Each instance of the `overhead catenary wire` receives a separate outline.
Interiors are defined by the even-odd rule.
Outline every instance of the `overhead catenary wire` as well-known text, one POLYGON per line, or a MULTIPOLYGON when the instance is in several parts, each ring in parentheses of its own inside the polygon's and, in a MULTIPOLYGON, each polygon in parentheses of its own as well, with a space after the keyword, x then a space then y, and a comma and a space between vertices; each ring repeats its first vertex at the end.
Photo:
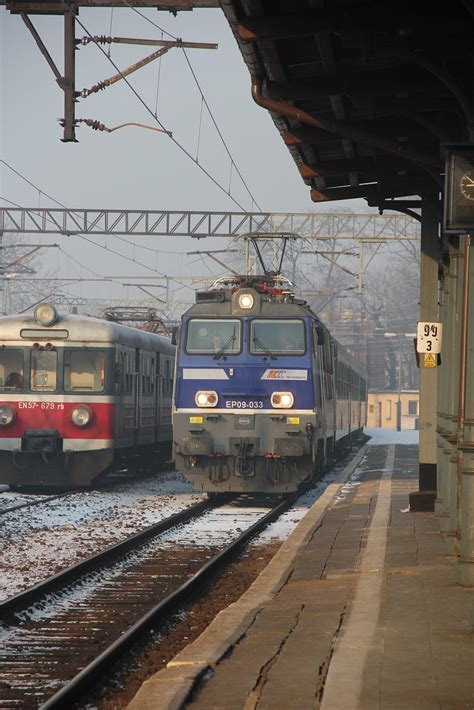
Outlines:
MULTIPOLYGON (((94 42, 95 45, 103 55, 113 66, 134 95, 150 115, 167 134, 169 138, 204 174, 244 212, 247 211, 234 196, 229 194, 226 189, 202 164, 198 162, 184 146, 172 135, 168 131, 163 124, 140 94, 121 71, 112 58, 107 55, 107 52, 98 43, 94 42)), ((75 23, 79 25, 86 34, 93 40, 93 36, 73 11, 66 0, 61 0, 62 5, 64 6, 74 19, 75 23)))
MULTIPOLYGON (((83 264, 78 260, 66 251, 62 245, 58 245, 60 251, 66 255, 68 259, 69 259, 76 263, 77 265, 93 274, 98 277, 101 276, 97 272, 83 264)), ((20 204, 8 199, 4 196, 0 196, 0 200, 8 203, 20 208, 22 207, 20 204)), ((0 161, 3 162, 5 161, 0 161)))
MULTIPOLYGON (((185 48, 181 47, 183 53, 194 80, 201 96, 201 99, 205 106, 230 160, 232 165, 235 169, 252 201, 252 205, 256 206, 260 212, 264 212, 252 193, 238 167, 233 157, 208 103, 196 74, 193 68, 185 48)), ((127 0, 123 0, 124 4, 130 9, 161 32, 166 34, 174 40, 177 40, 177 37, 167 31, 136 8, 130 5, 127 0)))
MULTIPOLYGON (((40 188, 6 161, 0 158, 0 162, 4 164, 9 169, 33 188, 41 193, 53 202, 65 209, 67 209, 65 205, 40 188)), ((81 239, 87 241, 97 247, 114 253, 124 259, 142 266, 147 269, 152 271, 160 276, 166 277, 166 274, 159 272, 143 263, 130 258, 122 254, 95 242, 78 233, 77 235, 81 239)), ((180 286, 184 287, 186 285, 176 279, 170 279, 174 282, 179 284, 180 286)), ((22 206, 5 198, 1 198, 18 207, 22 206)), ((117 236, 118 239, 128 244, 132 244, 121 237, 117 236)), ((159 252, 162 253, 168 253, 175 254, 178 252, 159 252)), ((142 247, 152 251, 156 251, 148 247, 142 247)))

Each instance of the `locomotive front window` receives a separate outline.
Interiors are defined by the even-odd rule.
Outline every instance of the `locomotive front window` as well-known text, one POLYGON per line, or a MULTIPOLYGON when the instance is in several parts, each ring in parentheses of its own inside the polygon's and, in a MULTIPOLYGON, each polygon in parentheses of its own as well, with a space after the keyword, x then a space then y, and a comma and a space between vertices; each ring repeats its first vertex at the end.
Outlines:
POLYGON ((235 354, 240 352, 241 346, 241 322, 238 320, 228 320, 214 319, 210 320, 202 319, 193 319, 188 322, 186 345, 186 351, 191 354, 210 354, 222 352, 224 354, 235 354))
POLYGON ((92 350, 72 350, 66 349, 64 355, 64 390, 70 392, 102 392, 104 389, 104 366, 105 356, 104 351, 92 350))
POLYGON ((57 352, 53 350, 31 350, 31 390, 41 392, 51 392, 56 390, 57 382, 57 352))
POLYGON ((259 320, 255 319, 251 321, 250 344, 250 353, 260 355, 268 353, 272 354, 276 353, 284 355, 300 355, 305 353, 305 337, 304 322, 300 320, 282 320, 278 319, 266 320, 259 320))
POLYGON ((19 349, 7 348, 0 348, 0 390, 5 391, 19 392, 23 390, 23 351, 19 349))

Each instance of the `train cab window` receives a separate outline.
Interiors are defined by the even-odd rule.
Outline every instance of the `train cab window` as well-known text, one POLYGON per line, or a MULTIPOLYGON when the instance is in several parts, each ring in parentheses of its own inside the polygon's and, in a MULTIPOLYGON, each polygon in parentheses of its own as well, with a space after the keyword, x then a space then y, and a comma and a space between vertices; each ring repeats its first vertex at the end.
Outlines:
POLYGON ((0 348, 0 389, 3 391, 23 391, 23 351, 20 349, 6 348, 0 348))
POLYGON ((66 349, 64 355, 64 389, 69 392, 73 391, 82 392, 102 392, 104 389, 104 364, 105 356, 103 351, 80 349, 82 350, 72 350, 66 349))
POLYGON ((304 322, 300 320, 287 320, 273 319, 265 320, 255 319, 251 321, 250 336, 250 351, 252 354, 261 355, 266 353, 286 355, 299 355, 304 354, 306 349, 305 338, 304 322))
POLYGON ((240 352, 241 346, 241 324, 240 320, 232 320, 214 319, 210 320, 202 319, 192 319, 188 322, 186 342, 186 352, 193 354, 210 354, 222 351, 224 354, 236 354, 240 352))
POLYGON ((57 384, 57 352, 53 350, 31 350, 31 391, 48 392, 55 391, 57 384))

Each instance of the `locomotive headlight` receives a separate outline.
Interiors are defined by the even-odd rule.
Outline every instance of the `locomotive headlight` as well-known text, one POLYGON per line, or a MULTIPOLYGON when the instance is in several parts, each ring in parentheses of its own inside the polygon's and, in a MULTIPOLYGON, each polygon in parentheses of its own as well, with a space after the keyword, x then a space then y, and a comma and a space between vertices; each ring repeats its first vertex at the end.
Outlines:
POLYGON ((0 425, 5 427, 10 425, 16 418, 16 414, 15 410, 8 406, 4 405, 0 407, 0 425))
POLYGON ((45 303, 37 305, 34 311, 34 317, 38 324, 46 326, 51 326, 56 322, 58 318, 58 314, 54 306, 50 304, 45 303))
POLYGON ((85 427, 92 421, 93 417, 93 413, 91 409, 86 405, 81 405, 74 408, 71 413, 71 419, 74 424, 79 427, 85 427))
POLYGON ((215 407, 218 402, 218 394, 214 391, 198 391, 195 396, 195 402, 198 407, 215 407))
POLYGON ((274 408, 283 408, 285 409, 293 407, 294 399, 292 392, 274 392, 271 396, 271 403, 274 408))
POLYGON ((241 309, 252 309, 252 308, 254 304, 254 299, 252 294, 248 293, 244 293, 239 296, 238 300, 238 304, 241 309))

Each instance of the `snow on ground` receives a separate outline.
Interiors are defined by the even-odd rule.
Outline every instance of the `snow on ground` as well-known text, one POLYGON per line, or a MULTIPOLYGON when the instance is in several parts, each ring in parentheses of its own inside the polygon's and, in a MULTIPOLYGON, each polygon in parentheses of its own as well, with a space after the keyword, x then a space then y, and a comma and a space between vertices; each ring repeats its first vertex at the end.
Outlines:
MULTIPOLYGON (((38 506, 8 513, 0 517, 0 545, 3 549, 0 564, 1 585, 0 599, 8 597, 108 546, 204 498, 204 494, 193 492, 190 484, 185 481, 179 473, 171 471, 153 478, 122 484, 113 489, 87 491, 38 506)), ((329 484, 333 482, 342 470, 344 465, 340 464, 333 469, 310 491, 301 496, 292 509, 268 527, 252 544, 259 545, 283 541, 292 531, 329 484)), ((419 431, 408 430, 399 432, 383 429, 366 429, 365 433, 370 437, 368 445, 417 444, 419 431)), ((211 545, 222 532, 222 517, 217 518, 213 526, 211 515, 199 531, 189 526, 187 537, 201 544, 206 537, 211 545)), ((250 504, 240 511, 229 509, 229 530, 248 527, 241 520, 246 517, 251 518, 262 511, 250 504)), ((350 487, 357 485, 364 465, 363 459, 346 485, 350 487)), ((342 497, 348 491, 341 490, 342 497)))
POLYGON ((0 564, 1 587, 0 598, 6 598, 79 561, 158 521, 194 504, 205 497, 202 493, 194 493, 191 486, 176 472, 169 472, 156 477, 122 484, 118 488, 86 491, 30 508, 26 508, 2 515, 0 519, 0 545, 2 549, 0 564))
MULTIPOLYGON (((319 482, 317 486, 300 497, 294 507, 266 529, 253 543, 257 545, 283 541, 292 531, 322 494, 328 485, 334 481, 343 469, 344 465, 337 465, 319 482)), ((370 445, 409 444, 418 444, 419 432, 410 429, 397 432, 397 430, 379 429, 364 429, 364 433, 372 438, 366 443, 370 445)), ((362 473, 375 471, 364 468, 365 456, 342 489, 334 503, 341 502, 352 488, 359 485, 362 473)))
POLYGON ((382 445, 397 444, 406 445, 419 443, 419 430, 406 430, 398 431, 391 429, 384 429, 380 428, 368 429, 364 429, 365 434, 372 438, 367 443, 370 445, 382 445))
POLYGON ((285 540, 324 492, 329 484, 334 482, 344 468, 344 464, 338 464, 330 471, 317 483, 315 487, 303 494, 289 511, 281 516, 277 521, 269 525, 251 544, 256 545, 265 545, 271 543, 277 543, 285 540))

